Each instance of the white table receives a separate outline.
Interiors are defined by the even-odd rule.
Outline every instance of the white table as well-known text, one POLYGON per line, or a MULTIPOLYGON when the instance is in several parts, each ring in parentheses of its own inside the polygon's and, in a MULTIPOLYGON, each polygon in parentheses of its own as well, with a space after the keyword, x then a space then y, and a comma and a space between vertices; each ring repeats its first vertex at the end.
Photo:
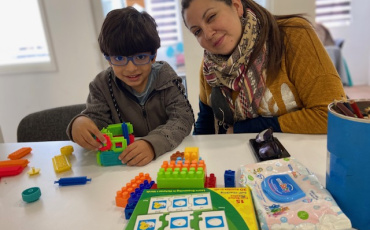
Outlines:
MULTIPOLYGON (((115 193, 140 172, 148 173, 156 181, 156 175, 163 161, 169 160, 171 154, 177 151, 184 151, 185 147, 199 147, 200 155, 205 161, 207 168, 207 173, 215 173, 218 188, 224 186, 224 171, 230 169, 238 172, 240 165, 257 162, 247 141, 251 138, 255 138, 256 134, 233 134, 226 135, 188 136, 178 148, 160 157, 146 166, 142 167, 115 166, 107 167, 97 166, 95 152, 85 150, 74 143, 66 141, 59 142, 9 143, 0 144, 0 160, 6 160, 9 154, 22 147, 32 147, 32 154, 25 156, 30 162, 27 168, 19 175, 11 177, 3 177, 0 181, 0 228, 5 230, 16 230, 20 229, 35 230, 51 229, 55 230, 94 229, 109 229, 120 230, 124 229, 127 223, 124 213, 124 209, 115 205, 115 193), (71 158, 72 170, 64 173, 55 173, 52 163, 52 157, 60 154, 60 148, 67 145, 73 145, 74 152, 71 158), (70 177, 73 176, 86 176, 93 179, 86 185, 60 187, 53 182, 62 177, 70 177), (40 200, 32 203, 25 203, 22 199, 21 194, 23 190, 35 186, 40 188, 42 194, 40 200), (33 167, 42 169, 39 175, 29 176, 26 172, 33 167)), ((275 135, 285 147, 290 154, 315 173, 321 183, 325 186, 326 152, 327 135, 308 135, 275 133, 275 135)))

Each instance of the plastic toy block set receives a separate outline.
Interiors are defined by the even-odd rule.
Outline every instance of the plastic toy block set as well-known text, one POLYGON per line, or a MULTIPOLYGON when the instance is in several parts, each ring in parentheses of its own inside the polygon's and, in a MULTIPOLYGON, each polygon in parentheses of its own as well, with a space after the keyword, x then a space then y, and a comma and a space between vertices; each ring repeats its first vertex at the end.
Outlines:
POLYGON ((140 173, 140 174, 133 179, 132 178, 131 182, 127 183, 125 187, 122 187, 118 192, 117 190, 115 201, 116 199, 116 206, 121 207, 126 207, 126 206, 131 195, 136 196, 140 193, 140 190, 151 188, 151 187, 154 183, 149 175, 149 174, 140 173))
POLYGON ((102 166, 122 165, 122 162, 118 158, 119 154, 124 150, 125 150, 128 145, 134 141, 133 128, 131 123, 127 122, 127 123, 114 124, 110 125, 106 128, 103 128, 101 131, 106 139, 106 143, 97 153, 97 163, 102 166))
MULTIPOLYGON (((308 169, 292 158, 285 158, 272 160, 241 166, 241 173, 238 183, 242 187, 236 188, 235 170, 225 170, 224 177, 224 188, 216 188, 216 176, 212 172, 207 177, 207 168, 204 160, 199 157, 199 147, 186 147, 184 152, 177 152, 171 155, 170 161, 164 161, 157 173, 156 184, 149 174, 140 173, 123 187, 116 192, 115 201, 116 206, 124 208, 125 218, 130 219, 126 229, 170 230, 205 230, 260 229, 317 229, 351 229, 351 222, 338 206, 329 192, 321 186, 317 179, 308 169), (258 222, 256 216, 255 209, 258 214, 258 222)), ((113 124, 101 130, 107 142, 97 153, 97 165, 104 166, 123 165, 117 157, 128 145, 134 141, 133 128, 130 123, 113 124)), ((8 155, 9 160, 0 161, 0 177, 19 175, 30 161, 21 158, 31 153, 32 148, 24 147, 8 155)), ((56 173, 68 171, 72 167, 69 158, 73 151, 73 146, 65 146, 60 149, 61 154, 52 158, 53 166, 56 173)), ((93 180, 84 176, 77 177, 65 177, 53 182, 59 186, 82 185, 93 180)), ((22 191, 22 199, 28 203, 37 201, 41 195, 40 187, 32 187, 22 191)), ((40 169, 33 168, 27 173, 31 176, 39 174, 40 169)))
POLYGON ((121 190, 117 191, 115 199, 116 201, 116 206, 125 208, 125 218, 128 219, 130 218, 135 208, 138 201, 139 200, 144 189, 150 189, 155 186, 155 182, 153 181, 149 175, 150 174, 138 173, 140 174, 130 181, 132 182, 126 184, 126 186, 121 188, 121 190))
POLYGON ((204 188, 206 180, 206 166, 204 160, 199 159, 199 149, 196 147, 186 147, 184 153, 177 152, 172 155, 171 159, 177 159, 169 161, 164 161, 162 165, 157 174, 157 188, 204 188))
POLYGON ((55 172, 59 173, 63 172, 68 171, 72 168, 71 164, 69 160, 69 156, 72 155, 73 151, 74 151, 73 146, 72 146, 68 145, 70 146, 65 146, 60 149, 61 154, 53 157, 52 159, 53 165, 55 172))
POLYGON ((165 161, 157 174, 157 187, 160 188, 204 188, 205 180, 205 173, 204 169, 205 165, 203 160, 198 162, 194 160, 192 164, 186 163, 183 164, 180 160, 175 166, 175 162, 167 163, 169 162, 165 161))

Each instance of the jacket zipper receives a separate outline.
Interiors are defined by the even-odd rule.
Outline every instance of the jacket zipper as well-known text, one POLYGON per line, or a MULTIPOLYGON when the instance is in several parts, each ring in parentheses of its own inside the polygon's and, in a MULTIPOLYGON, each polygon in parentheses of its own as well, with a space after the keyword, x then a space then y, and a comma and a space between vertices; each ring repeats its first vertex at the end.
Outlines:
POLYGON ((141 107, 142 113, 145 119, 147 118, 147 114, 145 108, 145 106, 144 105, 140 105, 141 107))

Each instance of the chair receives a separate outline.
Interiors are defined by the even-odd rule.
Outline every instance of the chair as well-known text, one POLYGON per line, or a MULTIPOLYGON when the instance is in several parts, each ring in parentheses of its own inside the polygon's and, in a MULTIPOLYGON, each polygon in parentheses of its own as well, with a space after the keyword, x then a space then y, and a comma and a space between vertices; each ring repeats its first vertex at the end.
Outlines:
POLYGON ((69 123, 73 117, 80 113, 86 108, 86 104, 78 104, 74 105, 53 108, 29 114, 21 120, 18 126, 17 133, 17 142, 29 142, 52 141, 56 141, 69 140, 69 139, 66 133, 66 129, 69 123))
POLYGON ((316 22, 315 27, 316 33, 323 44, 337 70, 339 75, 341 78, 343 85, 347 86, 351 86, 353 85, 349 69, 347 63, 345 59, 342 55, 342 48, 344 43, 344 39, 340 38, 334 39, 333 38, 330 32, 324 25, 317 23, 316 22))

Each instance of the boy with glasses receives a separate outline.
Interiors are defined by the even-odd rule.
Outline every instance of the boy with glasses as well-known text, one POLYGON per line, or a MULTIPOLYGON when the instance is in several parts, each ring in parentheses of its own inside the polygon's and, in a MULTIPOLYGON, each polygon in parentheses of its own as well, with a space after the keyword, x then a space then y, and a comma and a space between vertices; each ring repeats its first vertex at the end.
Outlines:
POLYGON ((156 53, 160 45, 160 39, 156 28, 157 26, 153 18, 145 12, 139 12, 133 7, 126 8, 113 10, 108 13, 102 27, 98 40, 101 51, 111 66, 98 74, 90 84, 90 92, 87 100, 86 109, 72 120, 68 126, 67 133, 72 141, 87 149, 96 150, 102 146, 99 140, 104 143, 105 139, 100 130, 110 124, 126 122, 132 123, 134 130, 134 135, 141 138, 132 143, 120 154, 119 159, 125 164, 132 166, 144 166, 160 155, 173 149, 179 145, 185 136, 189 135, 194 121, 194 115, 190 104, 184 95, 184 87, 181 83, 181 79, 166 62, 156 62, 156 53))

